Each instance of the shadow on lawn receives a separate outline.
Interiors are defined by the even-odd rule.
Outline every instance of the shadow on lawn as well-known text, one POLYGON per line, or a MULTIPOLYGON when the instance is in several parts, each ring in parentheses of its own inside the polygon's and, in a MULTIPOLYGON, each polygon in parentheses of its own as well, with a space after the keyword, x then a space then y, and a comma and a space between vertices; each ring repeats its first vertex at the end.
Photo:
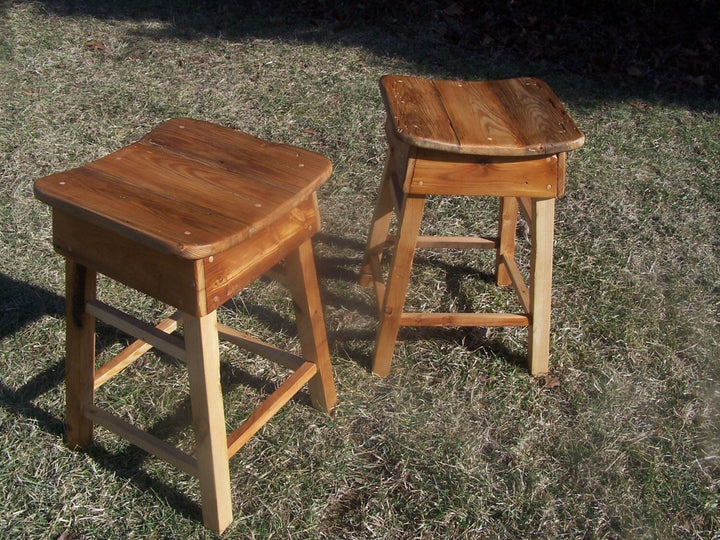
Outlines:
POLYGON ((224 39, 278 38, 290 41, 328 43, 363 47, 378 55, 404 58, 421 68, 448 78, 493 78, 528 75, 546 79, 571 103, 577 97, 617 100, 639 98, 668 100, 701 109, 718 107, 717 93, 720 85, 720 3, 697 0, 612 0, 607 2, 552 0, 546 2, 457 0, 449 3, 430 0, 368 0, 356 3, 350 0, 240 0, 170 1, 150 0, 108 1, 44 0, 47 9, 59 15, 85 15, 105 19, 155 20, 168 24, 143 30, 136 36, 140 39, 220 37, 224 39))

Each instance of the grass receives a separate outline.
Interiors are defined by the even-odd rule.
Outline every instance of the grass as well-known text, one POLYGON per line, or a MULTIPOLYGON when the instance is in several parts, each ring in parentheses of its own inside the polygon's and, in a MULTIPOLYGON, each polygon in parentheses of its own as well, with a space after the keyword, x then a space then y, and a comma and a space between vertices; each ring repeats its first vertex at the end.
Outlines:
MULTIPOLYGON (((0 529, 5 538, 211 538, 200 523, 197 482, 98 428, 91 448, 73 453, 63 444, 63 262, 51 249, 50 211, 31 197, 35 178, 85 163, 135 140, 166 118, 183 115, 215 121, 259 136, 319 151, 332 159, 335 174, 319 193, 324 228, 315 245, 340 404, 330 419, 310 410, 302 399, 291 402, 231 462, 235 520, 225 537, 428 538, 580 537, 595 538, 713 538, 720 535, 720 336, 718 329, 720 298, 720 103, 713 88, 646 83, 633 77, 578 74, 573 66, 500 48, 465 52, 433 33, 396 35, 383 25, 333 26, 314 12, 277 15, 266 3, 251 4, 240 19, 237 3, 128 3, 121 9, 107 3, 7 2, 0 7, 0 326, 0 529), (391 376, 381 380, 367 371, 376 321, 371 293, 357 285, 357 273, 385 155, 378 77, 388 73, 479 79, 518 75, 540 75, 556 90, 587 137, 587 144, 568 158, 568 193, 557 205, 553 328, 551 368, 561 385, 549 389, 526 373, 524 330, 405 330, 397 347, 391 376)), ((99 392, 99 401, 184 448, 192 447, 185 372, 168 358, 151 354, 99 392)), ((464 253, 419 252, 409 304, 434 308, 474 309, 486 303, 502 307, 511 297, 486 286, 491 260, 464 253)), ((278 285, 260 281, 236 297, 220 317, 284 347, 298 348, 287 293, 278 285)), ((234 427, 282 376, 271 366, 227 348, 222 372, 229 427, 234 427)), ((496 203, 477 199, 438 199, 429 203, 427 231, 492 231, 496 203)), ((101 295, 147 318, 161 318, 165 306, 104 280, 101 295)), ((101 327, 98 344, 107 356, 123 337, 101 327)))

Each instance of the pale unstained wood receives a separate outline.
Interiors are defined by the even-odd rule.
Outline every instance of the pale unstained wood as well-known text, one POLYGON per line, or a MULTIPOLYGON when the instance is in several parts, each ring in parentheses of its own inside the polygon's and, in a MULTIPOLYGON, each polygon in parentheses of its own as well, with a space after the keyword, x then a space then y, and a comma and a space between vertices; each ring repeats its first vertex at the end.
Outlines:
POLYGON ((496 249, 498 244, 497 239, 489 237, 465 236, 426 236, 422 235, 417 238, 416 248, 443 249, 496 249))
POLYGON ((529 333, 528 355, 530 372, 534 375, 541 375, 548 372, 549 366, 552 273, 553 265, 554 217, 555 199, 533 199, 533 206, 534 219, 531 224, 531 252, 530 305, 532 316, 532 322, 529 333))
POLYGON ((435 327, 472 326, 480 327, 513 326, 527 326, 530 320, 527 314, 499 313, 451 313, 429 312, 404 312, 400 318, 400 326, 431 326, 435 327))
POLYGON ((501 264, 506 270, 521 305, 526 313, 531 313, 531 308, 529 290, 521 273, 516 263, 514 256, 510 255, 511 256, 503 256, 501 264))
POLYGON ((202 505, 203 521, 206 527, 220 533, 232 522, 232 508, 224 409, 220 379, 219 344, 218 340, 216 311, 199 318, 184 313, 183 321, 187 354, 187 363, 193 424, 196 442, 196 454, 202 505))
MULTIPOLYGON (((141 339, 135 341, 95 370, 94 387, 96 390, 101 386, 116 376, 133 363, 154 346, 141 339)), ((177 329, 179 320, 181 320, 181 313, 178 311, 168 318, 155 325, 157 329, 167 333, 170 333, 177 329)))
POLYGON ((298 369, 304 362, 303 358, 273 346, 256 338, 231 327, 222 324, 218 324, 218 331, 220 339, 228 341, 251 352, 285 367, 294 370, 298 369))
POLYGON ((305 362, 292 373, 248 418, 243 424, 229 435, 227 439, 227 457, 231 457, 258 431, 295 395, 299 392, 302 388, 317 372, 317 366, 310 362, 305 362))
POLYGON ((95 317, 85 310, 86 302, 94 300, 96 293, 96 272, 78 263, 70 258, 66 258, 66 301, 65 305, 66 327, 66 355, 65 362, 66 392, 65 435, 68 446, 73 449, 86 447, 92 441, 93 427, 92 421, 84 415, 84 409, 93 403, 94 393, 95 333, 95 317))
POLYGON ((95 406, 86 406, 84 410, 87 417, 131 443, 141 448, 151 454, 170 463, 186 473, 198 477, 198 468, 196 459, 168 443, 141 430, 114 414, 95 406))
POLYGON ((391 221, 393 208, 391 177, 393 164, 392 154, 386 162, 384 173, 371 222, 362 266, 360 274, 360 285, 367 287, 373 283, 373 265, 379 265, 382 259, 382 252, 385 244, 391 221))
POLYGON ((381 302, 382 308, 381 319, 377 330, 372 365, 372 371, 383 378, 389 374, 391 362, 401 318, 419 230, 422 219, 425 201, 425 196, 411 195, 406 198, 403 210, 399 218, 398 231, 398 239, 394 246, 390 271, 385 291, 384 297, 381 302))
POLYGON ((309 390, 311 401, 315 408, 329 414, 336 405, 337 399, 327 340, 323 311, 314 259, 312 242, 308 239, 295 250, 289 253, 286 259, 286 273, 287 285, 291 293, 295 310, 296 323, 303 356, 306 361, 316 364, 317 372, 309 381, 309 390))
POLYGON ((128 334, 149 344, 153 347, 184 362, 186 361, 186 351, 184 341, 179 337, 169 334, 162 329, 139 320, 115 308, 97 300, 89 300, 86 305, 87 311, 98 319, 128 334))
POLYGON ((498 222, 498 241, 496 255, 496 283, 501 286, 507 286, 513 283, 507 263, 507 260, 512 259, 514 262, 515 244, 515 240, 518 212, 518 202, 516 197, 501 197, 498 222))

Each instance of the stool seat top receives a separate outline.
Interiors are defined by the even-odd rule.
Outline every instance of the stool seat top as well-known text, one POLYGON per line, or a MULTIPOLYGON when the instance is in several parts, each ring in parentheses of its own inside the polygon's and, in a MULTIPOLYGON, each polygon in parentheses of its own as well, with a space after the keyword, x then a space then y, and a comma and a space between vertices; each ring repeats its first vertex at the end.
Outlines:
POLYGON ((332 164, 320 154, 287 145, 268 142, 217 124, 186 118, 175 118, 161 124, 138 142, 84 166, 42 178, 35 183, 34 190, 36 197, 54 208, 113 231, 156 250, 188 259, 200 259, 223 251, 245 240, 292 210, 309 197, 331 174, 332 164))
POLYGON ((412 77, 388 75, 381 78, 381 91, 388 115, 389 125, 398 139, 414 147, 454 153, 488 156, 540 156, 575 150, 583 145, 584 137, 551 89, 543 81, 533 78, 517 78, 504 80, 475 82, 434 80, 412 77))

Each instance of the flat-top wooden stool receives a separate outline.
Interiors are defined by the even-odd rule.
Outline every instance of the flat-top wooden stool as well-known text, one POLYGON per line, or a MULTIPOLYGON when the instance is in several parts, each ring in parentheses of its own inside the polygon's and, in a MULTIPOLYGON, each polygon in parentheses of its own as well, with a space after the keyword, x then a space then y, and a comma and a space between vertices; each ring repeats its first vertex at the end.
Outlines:
POLYGON ((161 124, 140 141, 85 166, 36 181, 35 196, 53 207, 53 242, 56 250, 66 258, 66 306, 67 328, 66 361, 66 438, 70 447, 83 447, 91 441, 94 421, 199 479, 204 524, 220 533, 233 521, 228 459, 306 384, 315 407, 329 413, 337 402, 310 239, 321 228, 315 190, 330 177, 331 165, 322 155, 289 146, 270 143, 219 125, 179 117, 161 124), (192 456, 142 431, 113 414, 93 405, 94 391, 152 347, 183 360, 187 364, 196 451, 192 456), (303 358, 293 355, 218 323, 215 309, 284 259, 288 285, 294 300, 303 358), (287 380, 272 393, 240 427, 227 436, 220 383, 219 338, 227 340, 294 370, 287 380), (96 273, 100 273, 175 307, 176 314, 152 327, 96 299, 96 273), (95 370, 95 317, 137 338, 127 349, 95 370), (171 334, 181 323, 185 338, 171 334))
POLYGON ((377 375, 388 376, 399 326, 529 326, 529 366, 532 374, 545 374, 548 369, 554 217, 554 200, 564 193, 566 152, 583 146, 584 137, 547 84, 532 77, 485 82, 441 81, 399 76, 384 76, 380 85, 387 113, 386 131, 389 145, 389 155, 368 239, 361 275, 361 284, 368 286, 374 283, 379 305, 379 319, 372 369, 377 375), (499 285, 513 285, 523 309, 523 313, 410 313, 402 311, 416 247, 427 248, 487 248, 496 250, 496 280, 499 285), (501 198, 498 238, 468 237, 428 237, 419 235, 426 195, 496 196, 501 198), (531 228, 531 263, 528 287, 520 273, 514 257, 518 207, 531 228), (384 281, 381 265, 382 251, 389 245, 393 246, 388 279, 384 281), (393 209, 397 214, 397 235, 388 235, 393 209))

